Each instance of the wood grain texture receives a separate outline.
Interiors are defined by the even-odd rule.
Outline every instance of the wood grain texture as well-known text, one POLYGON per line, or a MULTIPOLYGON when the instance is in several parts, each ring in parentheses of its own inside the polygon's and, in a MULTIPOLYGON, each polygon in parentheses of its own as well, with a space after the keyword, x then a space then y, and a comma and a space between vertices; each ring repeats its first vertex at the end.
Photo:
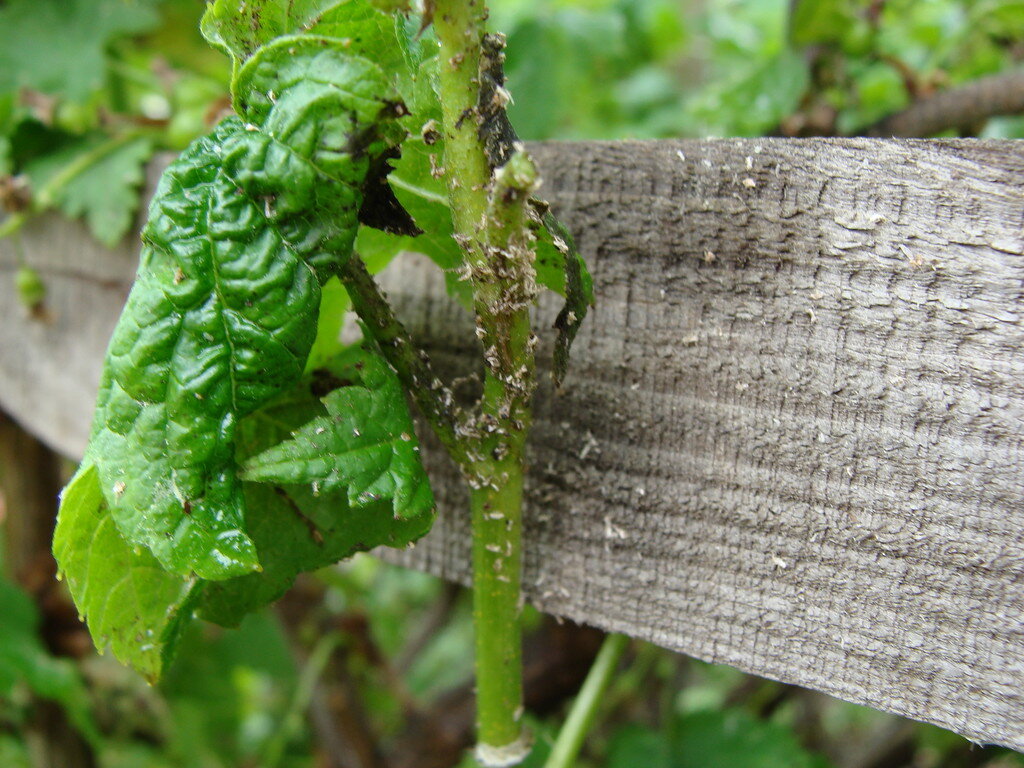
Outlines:
MULTIPOLYGON (((1024 196, 1024 150, 1010 141, 757 140, 543 145, 533 147, 547 181, 544 192, 571 226, 594 272, 599 305, 581 332, 565 390, 539 392, 526 535, 525 594, 542 609, 703 658, 951 728, 979 741, 1024 748, 1024 196)), ((72 282, 87 300, 60 291, 59 272, 92 274, 86 236, 76 254, 66 247, 73 227, 50 226, 66 234, 30 233, 23 241, 27 261, 52 259, 54 327, 35 337, 7 298, 0 305, 0 404, 52 443, 71 453, 81 448, 98 369, 71 363, 77 353, 99 365, 93 327, 114 322, 95 280, 72 282), (49 237, 64 238, 60 253, 52 253, 49 237)), ((464 313, 444 299, 442 278, 412 257, 391 270, 386 283, 402 314, 444 369, 458 373, 474 350, 464 313)), ((454 472, 436 452, 428 452, 443 513, 437 528, 415 548, 387 557, 465 583, 470 578, 467 520, 454 472)), ((0 295, 9 296, 10 245, 0 245, 0 295)), ((549 325, 555 304, 545 301, 538 314, 549 325)))

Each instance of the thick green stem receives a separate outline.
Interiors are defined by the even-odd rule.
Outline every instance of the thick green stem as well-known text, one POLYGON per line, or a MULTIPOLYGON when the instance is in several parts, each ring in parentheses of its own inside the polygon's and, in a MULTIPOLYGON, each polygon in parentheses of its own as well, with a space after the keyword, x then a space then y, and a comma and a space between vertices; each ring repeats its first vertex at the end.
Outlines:
POLYGON ((487 12, 484 0, 436 0, 433 20, 440 44, 440 95, 445 137, 445 162, 456 237, 462 246, 473 285, 477 332, 483 346, 485 363, 484 389, 476 422, 467 426, 471 464, 466 475, 471 491, 476 641, 478 761, 485 766, 518 765, 529 751, 520 721, 522 714, 521 610, 520 590, 522 497, 525 437, 530 424, 530 400, 535 384, 532 335, 529 310, 535 295, 532 236, 527 226, 529 196, 537 184, 536 169, 526 156, 517 152, 507 164, 493 173, 480 132, 480 67, 487 12))
MULTIPOLYGON (((439 85, 445 140, 445 160, 455 229, 460 235, 472 237, 481 229, 487 206, 487 195, 491 173, 484 147, 478 135, 477 106, 479 90, 479 73, 481 46, 486 30, 487 9, 483 0, 435 0, 434 25, 440 44, 439 85)), ((477 260, 483 255, 477 252, 477 260)))
POLYGON ((508 455, 504 461, 490 463, 477 478, 487 484, 471 489, 474 582, 473 591, 476 661, 477 719, 479 734, 478 759, 485 765, 505 764, 514 765, 525 756, 526 746, 521 743, 522 690, 520 573, 522 475, 522 464, 520 455, 508 455))
POLYGON ((593 725, 599 707, 621 657, 630 640, 624 635, 612 634, 606 638, 581 690, 575 699, 568 717, 560 731, 552 751, 545 764, 545 768, 571 768, 575 763, 585 737, 593 725))

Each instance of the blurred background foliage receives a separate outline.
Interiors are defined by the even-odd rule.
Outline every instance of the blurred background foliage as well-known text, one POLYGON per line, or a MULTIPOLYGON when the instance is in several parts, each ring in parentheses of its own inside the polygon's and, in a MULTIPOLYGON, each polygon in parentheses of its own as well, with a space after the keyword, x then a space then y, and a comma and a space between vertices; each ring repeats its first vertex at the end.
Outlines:
MULTIPOLYGON (((0 592, 0 765, 118 768, 443 768, 463 761, 472 726, 470 610, 464 590, 362 556, 301 580, 276 609, 247 620, 237 632, 195 627, 170 676, 155 689, 94 650, 54 575, 47 547, 55 497, 68 467, 0 416, 0 592)), ((514 123, 524 139, 590 139, 781 135, 858 135, 892 115, 939 97, 948 100, 937 134, 1024 137, 1023 99, 1024 1, 1010 0, 493 0, 494 26, 508 34, 507 67, 514 123)), ((96 237, 112 245, 127 235, 137 214, 145 163, 155 150, 180 150, 227 110, 228 62, 203 42, 197 28, 203 0, 1 0, 0 5, 0 210, 0 233, 12 234, 33 214, 53 207, 85 220, 96 237)), ((982 749, 950 733, 635 642, 605 702, 600 724, 588 743, 580 767, 825 768, 948 768, 1024 766, 1024 757, 1002 749, 982 749)), ((541 766, 555 729, 600 643, 601 633, 531 613, 527 655, 528 699, 538 746, 529 766, 541 766)), ((40 289, 27 274, 26 302, 40 289)))

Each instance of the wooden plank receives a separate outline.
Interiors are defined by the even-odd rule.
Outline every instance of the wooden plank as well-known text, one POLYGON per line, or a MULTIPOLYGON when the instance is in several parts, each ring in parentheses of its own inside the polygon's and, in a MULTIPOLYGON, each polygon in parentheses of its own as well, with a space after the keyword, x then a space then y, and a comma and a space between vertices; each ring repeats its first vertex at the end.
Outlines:
MULTIPOLYGON (((951 728, 977 740, 1024 748, 1024 327, 1024 152, 1012 141, 741 140, 543 145, 533 147, 548 180, 545 192, 571 224, 595 274, 599 305, 581 333, 566 389, 558 397, 545 386, 539 394, 527 525, 526 594, 543 610, 639 637, 693 655, 951 728)), ((61 376, 68 354, 28 349, 10 340, 27 332, 6 299, 0 309, 0 403, 59 447, 80 450, 93 379, 61 376), (65 420, 59 429, 42 423, 56 412, 65 420), (18 389, 11 382, 44 372, 18 389), (24 357, 54 356, 45 365, 24 357), (78 398, 74 414, 60 409, 78 398)), ((448 372, 463 372, 473 345, 464 313, 444 299, 441 279, 409 258, 386 281, 410 326, 448 372)), ((444 513, 438 526, 418 547, 389 557, 463 583, 469 579, 468 532, 456 476, 436 451, 428 451, 444 513)), ((66 294, 58 294, 59 343, 88 323, 66 294)), ((80 253, 55 259, 56 270, 90 272, 80 253)), ((36 233, 23 239, 31 263, 49 246, 36 233)), ((99 356, 95 341, 77 333, 82 355, 99 356)), ((546 301, 539 314, 550 321, 554 305, 546 301)), ((83 311, 98 312, 102 301, 88 300, 83 311)))

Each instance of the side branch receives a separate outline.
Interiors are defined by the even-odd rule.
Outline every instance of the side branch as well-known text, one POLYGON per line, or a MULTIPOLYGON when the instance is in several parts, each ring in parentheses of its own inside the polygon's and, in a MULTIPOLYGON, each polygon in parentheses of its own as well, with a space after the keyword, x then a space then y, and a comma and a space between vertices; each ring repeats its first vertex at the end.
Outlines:
POLYGON ((979 79, 959 87, 946 90, 912 104, 904 110, 889 116, 865 129, 863 135, 871 137, 897 137, 904 138, 929 137, 950 129, 966 131, 995 116, 1018 114, 1024 112, 1024 71, 1013 71, 979 79))
POLYGON ((395 315, 388 301, 360 258, 355 255, 346 261, 340 272, 339 276, 350 297, 355 311, 363 323, 367 333, 375 342, 381 353, 396 372, 403 384, 413 397, 419 409, 452 458, 461 468, 468 465, 464 443, 458 439, 458 429, 451 390, 435 376, 425 353, 415 348, 407 331, 395 315))

